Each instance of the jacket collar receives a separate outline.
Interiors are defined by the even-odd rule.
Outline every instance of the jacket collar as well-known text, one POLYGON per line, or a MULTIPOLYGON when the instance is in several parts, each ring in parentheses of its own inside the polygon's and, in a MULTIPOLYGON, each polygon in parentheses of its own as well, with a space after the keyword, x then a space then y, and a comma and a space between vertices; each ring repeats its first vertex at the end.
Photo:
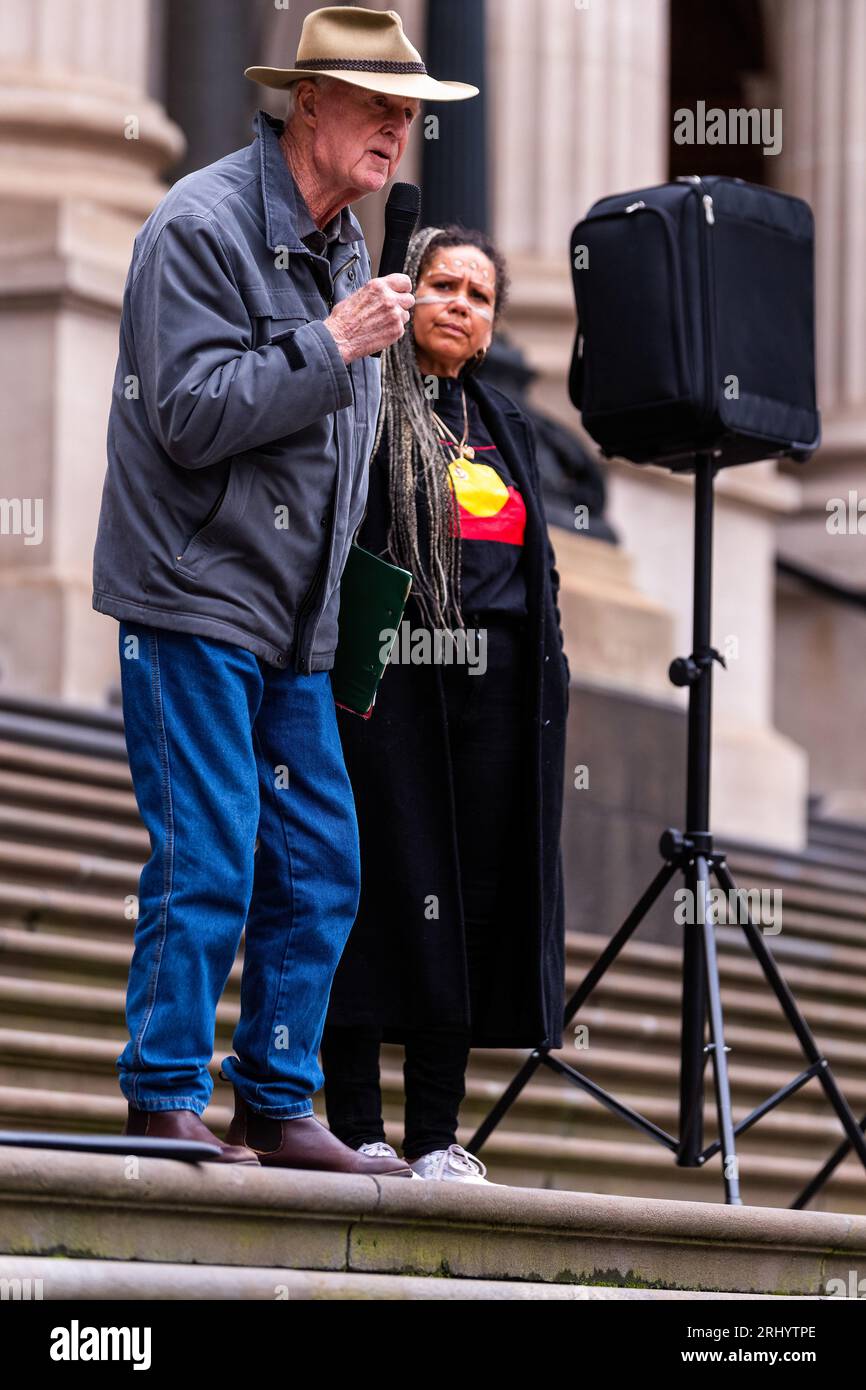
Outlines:
POLYGON ((545 524, 539 501, 536 497, 529 456, 532 447, 527 419, 524 413, 506 394, 470 373, 464 383, 468 398, 476 401, 481 416, 505 461, 523 492, 528 514, 539 524, 545 524))
POLYGON ((487 414, 494 411, 506 416, 516 424, 522 425, 524 421, 524 414, 516 404, 504 393, 481 380, 473 373, 469 373, 463 381, 468 396, 476 400, 481 408, 486 408, 487 414))
MULTIPOLYGON (((310 254, 310 248, 302 244, 301 237, 317 229, 280 148, 279 139, 285 123, 260 109, 252 123, 257 134, 267 246, 273 251, 285 246, 289 252, 310 254)), ((328 236, 339 219, 338 239, 342 242, 361 241, 363 234, 347 205, 324 230, 328 236)))

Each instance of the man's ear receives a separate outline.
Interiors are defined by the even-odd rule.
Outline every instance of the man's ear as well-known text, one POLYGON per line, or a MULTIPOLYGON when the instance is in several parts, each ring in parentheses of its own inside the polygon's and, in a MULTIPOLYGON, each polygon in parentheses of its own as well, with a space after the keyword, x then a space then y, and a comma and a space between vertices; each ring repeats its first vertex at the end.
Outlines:
POLYGON ((320 92, 318 87, 314 82, 303 79, 297 91, 296 102, 296 109, 306 125, 313 126, 317 123, 320 92))

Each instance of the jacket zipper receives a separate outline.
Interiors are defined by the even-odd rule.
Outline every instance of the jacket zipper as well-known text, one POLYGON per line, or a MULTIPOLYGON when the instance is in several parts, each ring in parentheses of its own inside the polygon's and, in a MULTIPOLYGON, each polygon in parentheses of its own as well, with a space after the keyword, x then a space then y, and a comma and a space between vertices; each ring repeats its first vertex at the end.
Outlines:
MULTIPOLYGON (((356 262, 360 260, 360 252, 355 252, 340 266, 331 278, 332 288, 333 291, 333 283, 340 274, 356 262)), ((334 305, 333 292, 332 294, 329 300, 329 310, 333 309, 334 305)))
MULTIPOLYGON (((304 674, 311 674, 311 656, 316 634, 322 615, 321 609, 316 618, 307 641, 307 632, 311 625, 310 611, 322 585, 323 571, 326 576, 330 564, 337 510, 336 497, 339 480, 340 462, 339 435, 335 428, 334 437, 337 459, 335 491, 331 522, 325 545, 325 554, 317 569, 312 582, 298 610, 299 621, 296 625, 295 639, 297 646, 296 670, 304 674)), ((333 283, 341 273, 360 259, 360 252, 355 252, 338 269, 331 279, 332 292, 327 301, 329 312, 334 308, 333 283)))
POLYGON ((301 674, 311 674, 311 655, 318 626, 322 616, 322 608, 317 614, 307 641, 307 632, 311 625, 310 613, 329 568, 332 553, 336 522, 337 500, 337 486, 339 477, 340 457, 338 433, 335 429, 334 435, 337 458, 333 507, 331 509, 331 524, 329 528, 323 557, 318 566, 312 582, 298 610, 299 620, 296 624, 296 635, 297 651, 296 668, 301 674))
MULTIPOLYGON (((329 558, 330 545, 328 545, 325 556, 318 566, 313 579, 298 610, 298 620, 296 624, 296 640, 298 647, 296 665, 299 672, 310 675, 310 659, 304 639, 309 622, 308 612, 319 589, 323 573, 327 568, 327 562, 329 558)), ((309 645, 311 650, 312 639, 309 645)))

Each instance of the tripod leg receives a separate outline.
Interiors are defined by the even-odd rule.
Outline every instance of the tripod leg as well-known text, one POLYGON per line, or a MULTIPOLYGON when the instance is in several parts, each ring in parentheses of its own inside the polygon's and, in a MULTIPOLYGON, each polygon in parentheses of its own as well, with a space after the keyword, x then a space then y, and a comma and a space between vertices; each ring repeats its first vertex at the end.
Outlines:
MULTIPOLYGON (((838 1153, 838 1160, 827 1164, 818 1177, 798 1197, 791 1206, 798 1208, 811 1198, 852 1146, 866 1169, 866 1137, 820 1050, 808 1025, 786 983, 782 977, 761 933, 755 926, 748 911, 745 921, 741 924, 749 944, 809 1062, 819 1066, 816 1075, 837 1115, 849 1141, 838 1153)), ((716 862, 713 869, 720 884, 728 894, 739 892, 735 881, 725 862, 716 862)))
MULTIPOLYGON (((665 862, 625 920, 586 975, 578 988, 565 1005, 563 1023, 564 1031, 583 1003, 634 933, 676 871, 676 864, 665 862)), ((469 1141, 469 1149, 476 1155, 540 1066, 547 1063, 550 1048, 540 1047, 532 1053, 469 1141)))
MULTIPOLYGON (((804 1209, 815 1195, 826 1183, 851 1150, 852 1146, 850 1139, 844 1139, 821 1169, 813 1177, 797 1196, 791 1204, 791 1209, 804 1209)), ((860 1123, 861 1130, 866 1126, 866 1116, 860 1123)))
POLYGON ((667 861, 657 873, 653 880, 586 975, 576 991, 566 1003, 563 1021, 563 1029, 567 1026, 649 912, 659 896, 676 872, 676 864, 667 861))
POLYGON ((724 1026, 713 916, 708 908, 710 873, 706 859, 698 855, 696 862, 696 881, 698 886, 706 975, 706 985, 719 1133, 727 1204, 742 1204, 739 1182, 739 1169, 731 1107, 730 1088, 724 1032, 724 1026))
POLYGON ((470 1140, 468 1146, 472 1154, 477 1154, 490 1135, 516 1100, 527 1083, 531 1080, 546 1054, 537 1049, 530 1056, 486 1117, 470 1140))
MULTIPOLYGON (((683 944, 681 1053, 680 1062, 680 1102, 679 1125, 680 1142, 677 1157, 677 1165, 687 1167, 698 1166, 703 1140, 705 997, 705 974, 704 945, 701 933, 687 922, 684 927, 683 944)), ((696 865, 690 861, 684 867, 685 885, 692 904, 698 901, 696 865)))

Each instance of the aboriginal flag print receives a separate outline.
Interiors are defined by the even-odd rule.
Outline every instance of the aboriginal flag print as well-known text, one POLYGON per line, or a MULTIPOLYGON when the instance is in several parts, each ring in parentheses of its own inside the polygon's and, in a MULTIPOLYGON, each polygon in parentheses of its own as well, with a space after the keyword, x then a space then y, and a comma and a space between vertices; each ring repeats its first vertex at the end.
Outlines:
POLYGON ((479 459, 477 455, 484 452, 483 447, 476 450, 476 457, 472 460, 462 457, 449 463, 449 479, 452 492, 456 494, 459 512, 460 530, 462 538, 506 543, 518 546, 523 546, 526 521, 526 509, 522 498, 515 485, 506 483, 495 468, 479 459))

